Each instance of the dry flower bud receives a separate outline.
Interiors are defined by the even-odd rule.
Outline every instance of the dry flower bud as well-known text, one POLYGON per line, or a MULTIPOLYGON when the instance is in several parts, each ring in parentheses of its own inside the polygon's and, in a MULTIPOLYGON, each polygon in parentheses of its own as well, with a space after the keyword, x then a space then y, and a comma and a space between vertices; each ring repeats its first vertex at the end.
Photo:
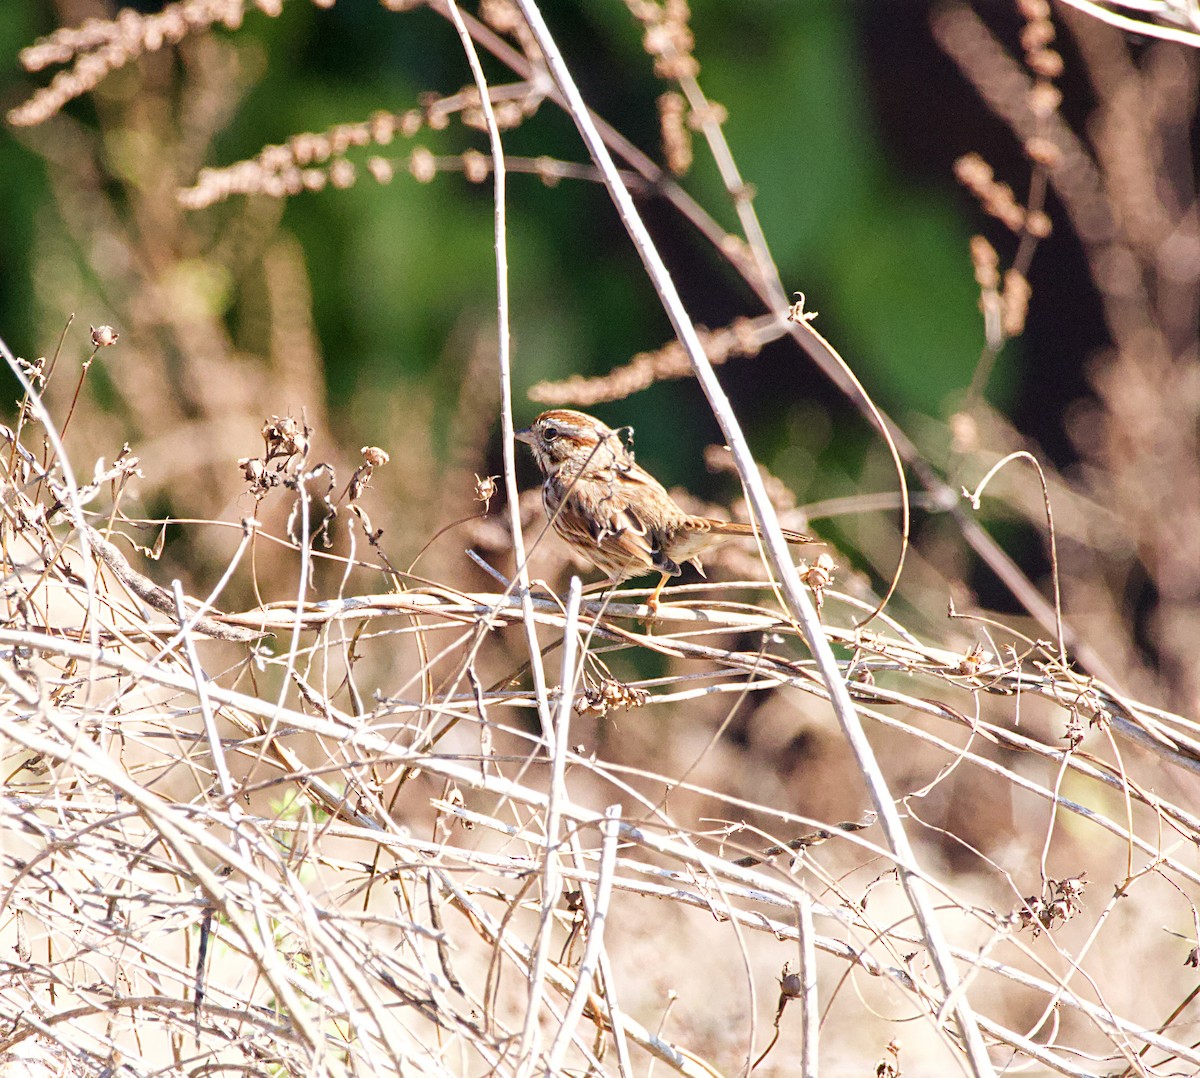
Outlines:
POLYGON ((992 168, 977 154, 972 153, 959 158, 954 164, 954 173, 959 182, 978 198, 985 211, 1000 220, 1014 231, 1019 231, 1024 225, 1025 211, 1017 202, 1011 188, 995 180, 992 168))
POLYGON ((381 185, 390 183, 394 177, 394 168, 391 162, 381 157, 375 156, 368 159, 367 168, 374 179, 381 185))
POLYGON ((536 175, 540 178, 544 186, 551 188, 556 187, 561 180, 562 176, 556 160, 548 156, 538 156, 534 163, 536 175))
POLYGON ((969 153, 959 158, 954 162, 953 171, 959 182, 973 190, 986 183, 990 182, 993 177, 993 170, 981 156, 975 153, 969 153))
POLYGON ((467 180, 472 183, 481 183, 486 180, 490 172, 490 162, 487 156, 477 150, 468 150, 462 154, 463 171, 467 180))
POLYGON ((1050 14, 1050 6, 1047 0, 1018 0, 1018 8, 1022 17, 1027 20, 1040 20, 1048 18, 1050 14))
MULTIPOLYGON (((525 116, 525 109, 521 102, 515 101, 502 101, 496 103, 493 108, 493 113, 497 126, 502 130, 508 130, 516 127, 522 122, 525 116)), ((485 128, 486 124, 480 126, 485 128)))
POLYGON ((690 54, 662 55, 655 61, 654 68, 655 75, 665 80, 678 81, 689 78, 694 78, 699 74, 700 68, 698 61, 690 54))
POLYGON ((1026 140, 1024 144, 1025 153, 1032 161, 1049 169, 1054 169, 1062 163, 1062 153, 1055 143, 1044 137, 1035 136, 1026 140))
POLYGON ((436 161, 433 154, 427 148, 417 147, 410 156, 409 165, 410 171, 415 180, 420 183, 430 183, 435 179, 437 171, 436 161))
POLYGON ((1048 78, 1056 78, 1062 75, 1064 67, 1063 59, 1059 53, 1050 49, 1040 49, 1030 53, 1027 58, 1028 65, 1036 74, 1048 78))
POLYGON ((507 34, 515 32, 522 24, 522 18, 515 4, 508 0, 482 0, 479 9, 480 18, 498 33, 507 34))
POLYGON ((1031 287, 1026 277, 1015 269, 1009 269, 1004 276, 1004 286, 1001 297, 1002 311, 1002 330, 1007 337, 1016 337, 1024 331, 1031 292, 1031 287))
POLYGON ((1049 237, 1052 231, 1052 222, 1049 216, 1041 210, 1029 213, 1026 220, 1026 231, 1035 238, 1042 239, 1049 237))
POLYGON ((954 452, 960 454, 973 451, 978 448, 979 440, 978 426, 974 417, 966 412, 956 412, 949 420, 952 442, 952 448, 954 452))
POLYGON ((660 95, 657 101, 660 119, 661 135, 668 168, 676 175, 684 175, 691 166, 693 158, 690 132, 685 123, 686 113, 686 101, 682 94, 672 91, 660 95))
POLYGON ((710 123, 718 125, 724 124, 728 118, 728 109, 718 102, 708 101, 705 105, 692 111, 688 116, 688 125, 694 130, 698 130, 703 126, 710 123))
POLYGON ((421 111, 417 109, 410 109, 403 114, 400 123, 400 131, 403 136, 407 138, 414 137, 421 129, 424 123, 424 117, 421 111))
POLYGON ((91 339, 94 346, 98 348, 113 346, 119 338, 118 332, 112 327, 108 325, 101 325, 99 326, 91 327, 91 339))
POLYGON ((378 111, 370 119, 370 138, 374 144, 382 146, 388 145, 393 141, 397 127, 396 117, 392 113, 384 111, 378 111))
POLYGON ((381 448, 373 446, 363 446, 360 451, 365 463, 373 467, 378 467, 388 463, 390 459, 389 454, 381 448))
POLYGON ((1046 118, 1055 112, 1061 104, 1062 96, 1061 91, 1049 81, 1039 79, 1030 90, 1028 101, 1031 110, 1037 118, 1046 118))
POLYGON ((337 189, 346 189, 352 186, 356 179, 356 168, 350 161, 343 159, 337 159, 331 165, 329 171, 330 183, 337 189))
POLYGON ((999 283, 998 265, 999 261, 998 255, 994 248, 986 238, 980 235, 974 235, 970 241, 970 253, 976 281, 982 289, 993 290, 997 288, 999 283))
POLYGON ((313 133, 301 133, 292 137, 288 143, 294 163, 301 166, 317 163, 321 163, 329 158, 331 150, 329 140, 325 136, 313 133))
POLYGON ((1053 23, 1048 19, 1036 19, 1026 24, 1021 33, 1021 45, 1024 50, 1031 51, 1044 48, 1054 41, 1056 35, 1053 23))
POLYGON ((372 140, 372 129, 365 123, 360 122, 344 126, 339 130, 344 133, 345 140, 349 147, 356 147, 360 148, 369 145, 372 140))

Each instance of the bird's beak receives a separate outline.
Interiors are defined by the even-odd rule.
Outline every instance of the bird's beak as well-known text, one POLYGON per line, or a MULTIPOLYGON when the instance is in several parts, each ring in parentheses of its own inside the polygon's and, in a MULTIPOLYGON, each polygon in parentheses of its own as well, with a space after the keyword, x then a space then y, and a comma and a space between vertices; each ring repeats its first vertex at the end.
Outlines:
POLYGON ((531 428, 515 431, 514 436, 516 440, 532 445, 535 440, 534 434, 531 428))

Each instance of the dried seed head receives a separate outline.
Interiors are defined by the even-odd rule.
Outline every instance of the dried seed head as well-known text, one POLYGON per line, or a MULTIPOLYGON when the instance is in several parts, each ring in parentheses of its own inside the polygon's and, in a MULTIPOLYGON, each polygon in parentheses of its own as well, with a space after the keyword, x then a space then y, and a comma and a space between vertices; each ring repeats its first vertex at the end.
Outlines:
POLYGON ((992 658, 991 653, 986 650, 981 643, 977 643, 967 652, 951 672, 956 675, 970 677, 977 676, 982 665, 992 658))
POLYGON ((112 327, 108 325, 91 326, 91 339, 94 346, 98 348, 113 346, 119 338, 118 332, 112 327))
POLYGON ((805 294, 802 292, 793 293, 797 298, 788 311, 787 320, 794 323, 803 324, 813 321, 818 315, 818 311, 805 311, 805 294))
POLYGON ((1047 898, 1032 896, 1025 899, 1023 907, 1015 912, 1014 919, 1022 928, 1031 927, 1036 937, 1042 930, 1050 931, 1057 922, 1067 922, 1083 910, 1081 899, 1085 889, 1085 872, 1077 876, 1058 880, 1046 879, 1047 898))
POLYGON ((902 1072, 900 1068, 899 1055, 903 1043, 897 1038, 893 1038, 885 1048, 887 1055, 877 1063, 875 1071, 876 1078, 900 1078, 902 1072))
POLYGON ((266 462, 263 458, 255 457, 240 458, 237 463, 242 472, 243 477, 249 485, 249 492, 258 499, 263 498, 279 481, 279 476, 268 470, 266 462))
POLYGON ((785 972, 780 981, 781 996, 789 998, 798 998, 803 994, 804 988, 803 982, 799 974, 795 973, 785 972))
POLYGON ((496 480, 500 477, 492 475, 481 477, 475 474, 475 499, 483 504, 483 512, 485 516, 489 510, 491 498, 495 496, 497 489, 496 480))
POLYGON ((587 687, 582 696, 575 702, 575 710, 582 715, 590 711, 603 715, 611 709, 620 707, 626 710, 642 707, 648 702, 649 693, 645 690, 607 678, 598 685, 587 687))
POLYGON ((302 427, 299 421, 289 416, 269 416, 262 426, 262 434, 267 451, 265 459, 269 460, 279 457, 302 456, 307 454, 309 447, 308 430, 302 427))
POLYGON ((837 567, 831 555, 827 552, 822 552, 811 566, 806 562, 801 562, 798 567, 801 579, 812 591, 818 614, 820 614, 824 600, 824 591, 832 582, 833 574, 837 567))
POLYGON ((389 454, 385 451, 378 447, 372 446, 363 446, 360 451, 365 463, 373 467, 378 467, 388 463, 390 459, 389 454))
POLYGON ((261 458, 255 457, 248 457, 246 458, 240 458, 237 463, 239 468, 242 470, 244 478, 251 483, 258 483, 261 479, 265 470, 265 463, 261 458))

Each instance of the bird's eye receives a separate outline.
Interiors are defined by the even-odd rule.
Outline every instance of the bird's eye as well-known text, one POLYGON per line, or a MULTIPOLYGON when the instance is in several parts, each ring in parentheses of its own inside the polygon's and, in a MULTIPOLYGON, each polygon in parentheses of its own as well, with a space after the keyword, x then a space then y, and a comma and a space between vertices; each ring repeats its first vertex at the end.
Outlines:
POLYGON ((552 442, 559 436, 559 432, 557 428, 553 426, 546 426, 543 431, 543 438, 546 443, 552 442))

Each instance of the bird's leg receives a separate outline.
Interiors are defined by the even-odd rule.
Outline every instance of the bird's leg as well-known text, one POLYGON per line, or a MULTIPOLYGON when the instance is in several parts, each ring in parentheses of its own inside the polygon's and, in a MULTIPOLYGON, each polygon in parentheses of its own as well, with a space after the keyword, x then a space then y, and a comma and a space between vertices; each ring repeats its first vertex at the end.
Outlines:
POLYGON ((666 583, 672 574, 662 573, 659 582, 652 593, 646 601, 646 605, 650 611, 652 615, 656 613, 660 602, 659 597, 666 583))

